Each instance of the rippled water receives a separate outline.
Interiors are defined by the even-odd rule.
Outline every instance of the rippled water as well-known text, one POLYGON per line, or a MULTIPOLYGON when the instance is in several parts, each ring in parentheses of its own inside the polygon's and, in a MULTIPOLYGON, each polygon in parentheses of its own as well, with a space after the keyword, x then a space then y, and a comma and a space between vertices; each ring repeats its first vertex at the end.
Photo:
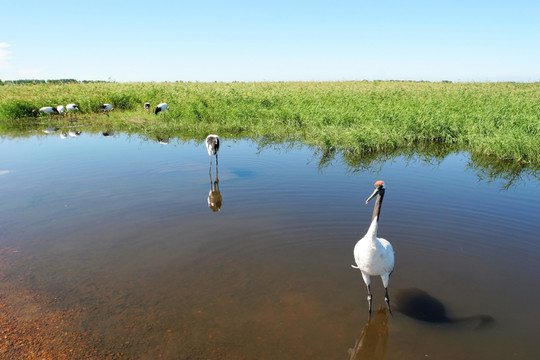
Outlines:
MULTIPOLYGON (((84 309, 76 326, 100 338, 103 349, 121 350, 127 358, 152 359, 161 354, 165 358, 284 359, 429 359, 527 359, 537 357, 536 328, 539 317, 540 189, 538 181, 524 178, 506 190, 502 181, 483 182, 469 165, 468 154, 456 153, 433 165, 416 158, 393 158, 364 171, 354 171, 338 159, 321 169, 312 149, 299 146, 260 149, 254 142, 223 139, 218 172, 209 173, 208 157, 202 143, 174 141, 167 145, 124 135, 105 136, 86 134, 61 140, 57 134, 0 140, 0 247, 17 249, 8 276, 62 308, 84 309), (479 314, 491 315, 496 321, 477 329, 477 320, 459 323, 422 322, 396 311, 392 319, 377 315, 367 323, 366 289, 358 270, 351 269, 353 245, 366 233, 374 204, 364 205, 376 179, 384 179, 387 188, 378 234, 392 242, 397 257, 389 288, 390 297, 414 287, 428 293, 444 305, 450 319, 479 314), (210 209, 208 199, 210 190, 214 201, 221 195, 220 212, 210 209)), ((373 280, 374 308, 384 303, 384 290, 378 278, 373 280)))

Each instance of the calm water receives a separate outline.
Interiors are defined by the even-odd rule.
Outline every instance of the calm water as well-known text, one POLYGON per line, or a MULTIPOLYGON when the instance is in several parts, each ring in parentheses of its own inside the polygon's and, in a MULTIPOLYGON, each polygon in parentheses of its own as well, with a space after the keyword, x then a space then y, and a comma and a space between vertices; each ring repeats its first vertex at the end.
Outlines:
MULTIPOLYGON (((0 247, 14 249, 7 277, 63 309, 85 309, 76 326, 101 338, 100 347, 123 351, 129 359, 154 359, 161 353, 164 358, 285 359, 529 359, 538 356, 537 327, 540 316, 539 262, 540 258, 540 187, 537 180, 524 178, 506 190, 504 181, 483 182, 469 166, 468 154, 452 154, 437 164, 400 157, 378 163, 374 168, 355 172, 338 159, 321 169, 312 149, 297 146, 287 149, 260 148, 253 142, 222 139, 218 175, 214 167, 210 178, 206 149, 198 142, 161 144, 123 135, 84 134, 62 140, 57 134, 39 135, 28 138, 0 139, 0 247), (455 323, 421 322, 396 311, 393 318, 376 317, 368 324, 366 290, 359 271, 351 268, 353 245, 366 233, 374 204, 364 205, 377 179, 384 179, 387 188, 378 234, 392 242, 397 257, 388 292, 396 309, 398 292, 417 287, 444 303, 450 318, 487 314, 496 321, 477 329, 478 321, 455 323), (213 211, 208 204, 209 191, 220 190, 221 211, 213 211)), ((384 304, 384 290, 379 279, 373 279, 374 307, 384 304)), ((212 199, 218 203, 219 195, 214 191, 212 199)))

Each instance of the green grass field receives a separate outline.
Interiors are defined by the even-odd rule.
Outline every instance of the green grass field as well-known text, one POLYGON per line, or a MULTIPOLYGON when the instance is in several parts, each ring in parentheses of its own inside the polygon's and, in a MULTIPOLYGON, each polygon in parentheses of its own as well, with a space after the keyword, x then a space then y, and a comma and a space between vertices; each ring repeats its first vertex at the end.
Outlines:
POLYGON ((51 84, 0 86, 0 133, 29 128, 43 122, 61 124, 75 121, 86 126, 105 127, 110 130, 158 134, 174 137, 201 139, 209 133, 216 133, 225 137, 300 141, 327 151, 336 150, 361 154, 409 150, 434 144, 446 145, 465 150, 476 156, 489 156, 500 160, 532 165, 537 168, 540 163, 540 83, 451 83, 365 81, 361 82, 273 82, 251 83, 119 83, 51 84), (31 117, 31 110, 46 106, 65 105, 72 102, 77 103, 81 110, 74 118, 56 116, 52 119, 31 117), (171 109, 163 116, 143 112, 144 102, 151 102, 152 108, 160 102, 167 102, 171 109), (115 109, 108 117, 98 113, 102 103, 111 103, 115 109))

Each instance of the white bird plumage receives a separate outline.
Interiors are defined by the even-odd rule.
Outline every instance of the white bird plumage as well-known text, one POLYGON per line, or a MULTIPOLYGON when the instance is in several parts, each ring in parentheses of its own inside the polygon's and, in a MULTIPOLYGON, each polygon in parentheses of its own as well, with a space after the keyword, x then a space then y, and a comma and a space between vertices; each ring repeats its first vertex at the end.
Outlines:
POLYGON ((43 107, 38 110, 32 110, 32 114, 43 113, 45 113, 52 116, 54 114, 59 114, 59 112, 57 108, 51 107, 43 107))
POLYGON ((388 294, 388 290, 389 278, 394 268, 394 253, 391 243, 385 239, 377 237, 378 224, 381 206, 385 191, 384 181, 377 181, 375 184, 375 190, 371 196, 366 200, 366 204, 377 195, 377 199, 375 205, 370 226, 365 236, 357 242, 354 248, 354 258, 357 265, 352 267, 360 270, 368 291, 368 297, 369 313, 371 313, 372 295, 370 287, 371 280, 371 276, 380 276, 385 290, 385 300, 390 314, 391 314, 390 301, 388 294))
POLYGON ((169 108, 167 104, 168 103, 161 103, 157 105, 155 109, 155 113, 156 115, 161 112, 163 112, 169 108))
POLYGON ((115 109, 113 107, 111 104, 106 103, 104 104, 100 107, 100 111, 107 112, 107 113, 115 109))
POLYGON ((57 108, 58 113, 62 115, 63 115, 64 111, 65 111, 65 107, 62 105, 58 105, 57 108))
POLYGON ((79 110, 79 108, 77 104, 71 103, 66 105, 66 112, 70 112, 72 111, 79 110))
POLYGON ((205 141, 205 145, 208 152, 210 164, 211 167, 212 157, 211 159, 212 155, 216 155, 216 167, 218 164, 218 155, 220 144, 220 140, 219 136, 214 134, 211 134, 206 137, 205 141))

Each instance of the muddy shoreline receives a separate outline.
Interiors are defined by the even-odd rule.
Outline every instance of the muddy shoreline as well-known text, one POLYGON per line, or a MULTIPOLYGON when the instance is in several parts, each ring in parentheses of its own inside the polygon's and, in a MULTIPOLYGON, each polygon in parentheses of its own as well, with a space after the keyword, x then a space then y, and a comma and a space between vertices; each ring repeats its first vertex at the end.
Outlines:
POLYGON ((24 288, 23 284, 10 272, 10 264, 17 258, 19 251, 13 248, 5 248, 0 250, 0 359, 49 359, 53 360, 70 359, 121 359, 123 354, 104 350, 99 348, 100 339, 79 329, 77 325, 81 316, 81 310, 64 310, 55 304, 55 299, 47 299, 24 288))

